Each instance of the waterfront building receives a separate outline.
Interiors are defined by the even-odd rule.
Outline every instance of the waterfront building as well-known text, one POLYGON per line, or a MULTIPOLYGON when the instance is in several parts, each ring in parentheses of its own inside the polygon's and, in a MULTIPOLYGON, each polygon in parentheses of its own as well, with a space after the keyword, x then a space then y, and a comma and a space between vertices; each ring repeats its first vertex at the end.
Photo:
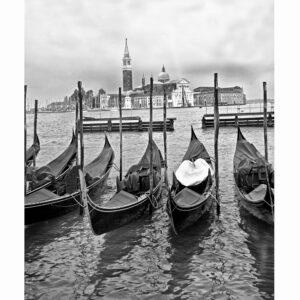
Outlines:
MULTIPOLYGON (((218 91, 219 89, 218 97, 219 105, 239 105, 246 104, 246 96, 243 91, 243 88, 242 88, 238 86, 234 86, 236 87, 219 88, 218 91)), ((214 87, 199 87, 194 89, 194 104, 198 106, 213 106, 214 104, 214 87)))

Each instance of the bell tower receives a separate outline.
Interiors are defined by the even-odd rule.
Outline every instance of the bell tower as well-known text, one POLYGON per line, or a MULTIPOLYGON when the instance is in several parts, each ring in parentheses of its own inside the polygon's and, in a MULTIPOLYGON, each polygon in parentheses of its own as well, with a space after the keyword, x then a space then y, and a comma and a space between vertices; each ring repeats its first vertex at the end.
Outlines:
POLYGON ((131 59, 129 53, 127 42, 127 38, 126 37, 125 43, 125 47, 123 59, 122 58, 123 64, 123 69, 122 67, 123 73, 123 91, 125 92, 131 90, 132 90, 132 72, 131 59))

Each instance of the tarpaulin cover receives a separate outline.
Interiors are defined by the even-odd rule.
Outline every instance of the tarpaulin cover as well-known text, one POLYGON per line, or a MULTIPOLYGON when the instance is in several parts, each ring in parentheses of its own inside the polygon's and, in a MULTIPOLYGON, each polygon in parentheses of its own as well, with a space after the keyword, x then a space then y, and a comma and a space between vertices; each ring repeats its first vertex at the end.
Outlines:
POLYGON ((183 185, 188 187, 189 186, 194 186, 199 184, 204 181, 207 177, 209 173, 209 169, 211 173, 213 176, 213 171, 209 164, 203 159, 199 158, 194 162, 187 160, 183 161, 175 173, 177 180, 183 185))
POLYGON ((105 137, 105 144, 103 149, 99 155, 91 162, 84 168, 84 173, 88 176, 92 177, 93 178, 100 177, 105 174, 109 166, 113 163, 114 157, 114 152, 106 136, 105 137))
POLYGON ((184 156, 182 161, 187 160, 194 161, 199 158, 200 158, 204 159, 207 163, 211 164, 211 161, 208 153, 204 146, 197 138, 192 127, 192 134, 189 146, 184 156))
POLYGON ((40 142, 38 137, 36 134, 34 141, 34 142, 26 152, 26 161, 27 165, 32 159, 33 161, 34 154, 35 152, 35 156, 37 156, 40 150, 40 142))
MULTIPOLYGON (((144 168, 149 168, 150 164, 150 140, 143 156, 140 160, 138 164, 136 165, 131 166, 127 173, 127 174, 140 170, 144 168)), ((162 159, 163 161, 162 155, 155 142, 153 140, 152 144, 153 154, 153 167, 159 170, 161 169, 161 165, 162 159)))
POLYGON ((250 173, 253 168, 265 168, 266 165, 268 169, 268 173, 273 171, 272 167, 258 151, 253 144, 249 143, 244 137, 241 132, 239 128, 238 130, 238 137, 234 158, 234 169, 236 173, 240 173, 241 175, 245 175, 250 173))
POLYGON ((74 157, 75 159, 76 151, 76 139, 73 131, 73 134, 71 142, 67 149, 62 153, 55 159, 46 165, 51 171, 54 176, 55 177, 59 176, 64 170, 65 168, 70 162, 74 157))

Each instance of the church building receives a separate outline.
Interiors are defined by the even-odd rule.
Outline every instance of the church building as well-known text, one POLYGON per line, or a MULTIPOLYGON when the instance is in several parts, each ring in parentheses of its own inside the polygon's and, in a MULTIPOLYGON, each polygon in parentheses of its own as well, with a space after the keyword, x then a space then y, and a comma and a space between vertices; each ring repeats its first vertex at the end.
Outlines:
MULTIPOLYGON (((153 107, 163 107, 164 91, 165 91, 167 98, 167 105, 170 107, 175 107, 194 106, 193 92, 190 88, 190 82, 186 79, 183 78, 179 80, 170 80, 170 76, 166 71, 164 64, 161 71, 158 75, 157 80, 153 80, 153 89, 152 93, 153 107)), ((150 79, 148 84, 146 84, 145 76, 143 75, 141 81, 141 85, 133 89, 132 80, 132 70, 131 59, 128 48, 127 39, 126 37, 125 43, 125 47, 123 59, 123 96, 126 96, 126 100, 123 107, 127 109, 136 108, 150 108, 150 79)))

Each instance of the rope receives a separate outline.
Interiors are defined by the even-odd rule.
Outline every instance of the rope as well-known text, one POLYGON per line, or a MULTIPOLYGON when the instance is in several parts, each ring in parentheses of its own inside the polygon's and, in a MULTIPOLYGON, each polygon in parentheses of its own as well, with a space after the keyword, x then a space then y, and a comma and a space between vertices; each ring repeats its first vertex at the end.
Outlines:
POLYGON ((74 195, 70 195, 73 199, 73 201, 74 199, 76 203, 83 208, 85 208, 85 205, 83 205, 74 197, 72 196, 74 195))
POLYGON ((120 168, 114 163, 113 162, 112 166, 116 171, 120 171, 120 168))
POLYGON ((220 201, 218 201, 218 199, 210 192, 206 192, 202 195, 205 197, 209 196, 213 198, 220 207, 220 201))
POLYGON ((272 213, 273 219, 274 217, 274 208, 273 210, 274 205, 271 192, 272 192, 271 189, 271 185, 270 187, 268 172, 266 164, 265 163, 266 174, 267 182, 269 193, 271 204, 270 204, 266 201, 264 200, 266 203, 270 205, 272 213))

